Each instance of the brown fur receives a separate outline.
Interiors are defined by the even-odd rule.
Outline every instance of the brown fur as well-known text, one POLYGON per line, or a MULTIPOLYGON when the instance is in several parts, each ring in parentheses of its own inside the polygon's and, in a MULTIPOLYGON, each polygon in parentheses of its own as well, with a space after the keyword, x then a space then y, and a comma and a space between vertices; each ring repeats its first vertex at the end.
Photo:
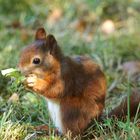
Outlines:
POLYGON ((64 131, 71 130, 75 134, 82 132, 87 126, 90 123, 91 119, 96 118, 101 114, 104 107, 105 96, 106 86, 105 78, 103 74, 97 65, 92 62, 89 59, 79 62, 68 59, 67 62, 68 67, 67 70, 63 76, 63 78, 65 82, 65 88, 63 97, 64 96, 61 100, 62 117, 65 129, 64 131), (89 60, 90 62, 90 64, 89 65, 89 60))

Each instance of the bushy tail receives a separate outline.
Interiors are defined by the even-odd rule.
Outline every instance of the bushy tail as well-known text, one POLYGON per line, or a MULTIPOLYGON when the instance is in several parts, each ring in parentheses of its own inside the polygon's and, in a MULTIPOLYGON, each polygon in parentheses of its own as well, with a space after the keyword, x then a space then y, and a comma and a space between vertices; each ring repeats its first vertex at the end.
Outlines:
POLYGON ((128 102, 127 97, 124 97, 121 103, 116 107, 112 110, 111 111, 106 117, 110 118, 113 117, 120 119, 121 119, 125 118, 128 114, 128 109, 130 106, 130 117, 134 117, 138 111, 139 112, 140 112, 140 108, 139 110, 138 108, 140 101, 140 91, 138 90, 133 90, 130 96, 130 103, 128 108, 128 102))

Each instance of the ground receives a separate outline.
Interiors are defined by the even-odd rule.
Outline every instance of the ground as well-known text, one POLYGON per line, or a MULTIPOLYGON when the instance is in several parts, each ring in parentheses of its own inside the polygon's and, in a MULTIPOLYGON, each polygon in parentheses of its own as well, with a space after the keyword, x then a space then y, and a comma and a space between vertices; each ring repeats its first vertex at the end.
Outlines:
MULTIPOLYGON (((138 74, 135 74, 135 69, 139 74, 140 68, 135 63, 139 63, 140 57, 140 9, 140 2, 137 0, 108 0, 104 1, 82 0, 72 0, 68 1, 64 0, 44 0, 41 2, 38 0, 19 0, 14 0, 11 2, 0 0, 0 59, 1 61, 0 66, 0 70, 11 68, 16 68, 19 57, 20 50, 25 46, 34 40, 34 35, 36 28, 44 26, 48 33, 54 34, 62 49, 66 55, 87 55, 89 56, 100 65, 106 75, 108 86, 106 101, 106 113, 120 102, 121 97, 126 95, 128 96, 132 89, 140 87, 140 79, 138 74), (127 69, 125 66, 126 62, 128 64, 127 69), (131 76, 126 73, 131 72, 131 76)), ((48 139, 44 132, 36 132, 32 127, 43 124, 49 124, 52 129, 53 125, 46 109, 46 103, 44 98, 25 89, 21 83, 22 78, 19 74, 14 74, 7 77, 0 74, 0 140, 8 140, 37 139, 42 140, 53 139, 61 139, 68 138, 68 135, 60 138, 60 137, 55 136, 51 131, 48 139)), ((140 130, 138 126, 139 119, 137 114, 131 123, 128 117, 126 121, 106 119, 102 124, 97 123, 90 129, 88 129, 87 134, 84 138, 88 139, 90 135, 94 135, 95 139, 127 139, 140 140, 140 130)))

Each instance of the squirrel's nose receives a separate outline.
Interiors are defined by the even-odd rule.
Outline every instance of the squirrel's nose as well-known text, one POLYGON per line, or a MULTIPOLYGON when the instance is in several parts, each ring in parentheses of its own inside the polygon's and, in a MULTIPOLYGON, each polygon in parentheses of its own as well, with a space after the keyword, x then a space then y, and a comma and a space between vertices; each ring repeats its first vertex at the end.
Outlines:
POLYGON ((28 69, 23 67, 20 65, 18 65, 17 68, 24 76, 27 76, 29 73, 28 69))
POLYGON ((19 62, 17 65, 17 69, 22 73, 24 73, 24 69, 19 62))

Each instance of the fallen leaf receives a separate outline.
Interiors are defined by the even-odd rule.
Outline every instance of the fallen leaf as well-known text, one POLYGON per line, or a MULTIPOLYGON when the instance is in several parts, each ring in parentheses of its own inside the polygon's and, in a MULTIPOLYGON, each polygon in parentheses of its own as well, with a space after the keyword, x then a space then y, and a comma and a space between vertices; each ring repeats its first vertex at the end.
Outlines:
POLYGON ((83 19, 80 19, 74 22, 73 23, 73 27, 80 32, 84 33, 82 32, 84 32, 86 28, 88 23, 86 23, 88 22, 83 19))
POLYGON ((57 8, 53 10, 50 14, 47 19, 48 24, 52 25, 53 23, 53 25, 57 23, 60 19, 62 16, 62 10, 59 8, 57 8))
POLYGON ((140 73, 140 61, 128 61, 130 62, 126 62, 122 65, 122 69, 126 74, 133 75, 139 73, 140 73))
POLYGON ((21 40, 24 41, 28 40, 28 39, 30 36, 29 32, 28 32, 24 29, 22 29, 21 32, 21 40))
POLYGON ((11 28, 17 29, 18 28, 22 28, 22 27, 21 23, 17 20, 15 20, 10 23, 11 24, 6 25, 6 27, 11 28))
POLYGON ((13 93, 11 97, 9 98, 8 102, 15 102, 19 101, 19 95, 17 93, 13 93))
POLYGON ((103 22, 101 26, 101 30, 104 34, 108 35, 112 34, 115 30, 115 26, 113 21, 111 20, 107 20, 103 22))

